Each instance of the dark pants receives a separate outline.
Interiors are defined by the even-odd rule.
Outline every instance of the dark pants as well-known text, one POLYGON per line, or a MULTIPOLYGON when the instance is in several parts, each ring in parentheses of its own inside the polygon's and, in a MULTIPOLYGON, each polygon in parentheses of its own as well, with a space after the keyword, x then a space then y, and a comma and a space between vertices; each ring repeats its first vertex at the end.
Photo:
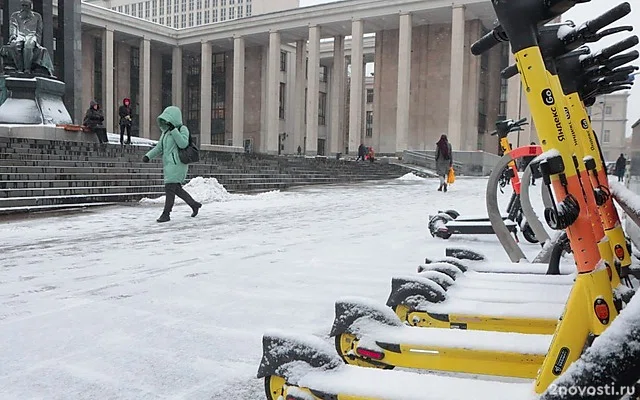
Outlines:
POLYGON ((169 184, 165 184, 165 191, 166 195, 165 204, 163 212, 163 215, 169 215, 172 210, 175 200, 176 195, 183 200, 192 208, 195 208, 198 204, 189 194, 189 193, 185 191, 180 183, 173 183, 169 184))
POLYGON ((92 130, 96 135, 100 143, 108 143, 108 139, 107 135, 106 128, 98 126, 92 128, 92 130))
POLYGON ((620 174, 619 176, 618 174, 618 182, 623 182, 624 174, 620 174))
POLYGON ((131 142, 131 125, 125 124, 121 124, 120 127, 120 143, 123 144, 124 140, 124 135, 126 129, 127 135, 127 142, 125 143, 130 144, 131 142))

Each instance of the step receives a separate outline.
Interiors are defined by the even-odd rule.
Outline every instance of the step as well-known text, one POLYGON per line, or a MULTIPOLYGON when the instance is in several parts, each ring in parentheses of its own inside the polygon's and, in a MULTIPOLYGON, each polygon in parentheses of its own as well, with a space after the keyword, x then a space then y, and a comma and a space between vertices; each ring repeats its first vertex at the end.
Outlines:
POLYGON ((123 194, 145 192, 160 192, 164 190, 164 185, 141 185, 139 186, 104 186, 86 187, 48 188, 20 189, 16 189, 0 190, 0 199, 14 198, 59 196, 82 195, 118 194, 123 194))
POLYGON ((106 202, 92 202, 90 203, 59 204, 52 205, 34 206, 4 207, 0 207, 0 215, 4 216, 14 214, 33 212, 53 212, 67 210, 73 210, 83 208, 88 208, 110 206, 115 205, 118 203, 106 202))
POLYGON ((0 199, 0 208, 17 207, 24 207, 43 206, 65 204, 89 203, 94 202, 100 203, 111 202, 121 202, 136 201, 145 197, 158 197, 164 195, 164 191, 151 191, 147 192, 125 193, 90 195, 72 195, 50 196, 20 197, 0 199))

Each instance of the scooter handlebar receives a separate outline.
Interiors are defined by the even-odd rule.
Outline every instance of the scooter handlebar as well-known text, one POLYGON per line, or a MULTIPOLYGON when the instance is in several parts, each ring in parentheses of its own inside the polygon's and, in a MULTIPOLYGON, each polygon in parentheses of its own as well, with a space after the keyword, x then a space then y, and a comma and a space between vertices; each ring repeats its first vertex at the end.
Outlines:
POLYGON ((606 63, 606 67, 612 70, 637 59, 640 57, 640 53, 636 50, 623 54, 611 57, 606 63))
POLYGON ((637 45, 640 41, 636 35, 634 35, 611 46, 603 49, 599 52, 599 56, 605 58, 609 58, 621 52, 629 49, 637 45))
POLYGON ((501 75, 503 79, 509 79, 518 74, 519 72, 516 65, 515 64, 510 66, 509 66, 504 69, 501 71, 501 75))
MULTIPOLYGON (((594 34, 601 29, 626 16, 631 12, 631 7, 629 2, 624 2, 609 10, 603 14, 593 19, 588 21, 583 24, 585 30, 590 33, 594 34)), ((583 29, 582 27, 579 29, 583 29)))
POLYGON ((501 26, 497 26, 492 30, 479 39, 479 40, 472 44, 471 49, 471 53, 476 56, 484 53, 492 48, 502 42, 509 41, 505 31, 501 26))

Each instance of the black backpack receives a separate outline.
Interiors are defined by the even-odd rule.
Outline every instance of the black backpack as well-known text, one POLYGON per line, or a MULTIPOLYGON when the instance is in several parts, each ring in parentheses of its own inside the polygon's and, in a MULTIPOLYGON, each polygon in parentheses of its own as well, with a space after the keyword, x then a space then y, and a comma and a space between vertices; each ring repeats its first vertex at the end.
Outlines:
POLYGON ((188 146, 184 149, 178 148, 179 155, 180 161, 184 164, 189 164, 199 162, 199 150, 192 138, 191 133, 189 133, 189 142, 188 146))

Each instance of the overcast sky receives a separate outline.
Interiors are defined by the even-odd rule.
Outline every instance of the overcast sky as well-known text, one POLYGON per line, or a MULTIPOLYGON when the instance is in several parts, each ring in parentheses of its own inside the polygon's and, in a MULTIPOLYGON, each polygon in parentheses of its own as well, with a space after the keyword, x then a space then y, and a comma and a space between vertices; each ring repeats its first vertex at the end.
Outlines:
MULTIPOLYGON (((617 1, 613 2, 602 0, 592 0, 591 3, 582 4, 574 7, 567 13, 563 16, 563 20, 573 20, 576 24, 580 24, 588 19, 601 14, 620 2, 617 1)), ((627 136, 631 134, 631 125, 636 121, 640 119, 640 87, 634 87, 631 92, 628 110, 627 136)), ((632 13, 617 23, 617 25, 633 25, 636 31, 634 33, 640 35, 640 4, 634 4, 639 2, 635 1, 629 1, 632 5, 632 13)), ((592 50, 596 50, 604 46, 609 45, 617 41, 624 39, 630 33, 621 33, 610 37, 590 46, 592 50)), ((300 7, 308 6, 318 4, 334 2, 339 0, 300 0, 300 7)), ((636 86, 640 86, 640 78, 636 84, 636 86)), ((640 65, 640 59, 635 63, 640 65)))

